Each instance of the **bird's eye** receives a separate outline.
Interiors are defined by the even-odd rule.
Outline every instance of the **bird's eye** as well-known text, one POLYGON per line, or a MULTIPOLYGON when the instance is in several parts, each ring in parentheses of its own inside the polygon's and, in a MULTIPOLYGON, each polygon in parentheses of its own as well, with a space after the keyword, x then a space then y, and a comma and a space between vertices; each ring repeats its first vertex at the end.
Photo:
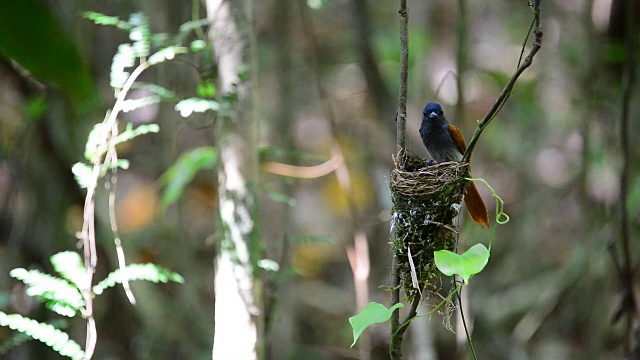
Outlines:
POLYGON ((437 113, 439 115, 443 115, 443 111, 442 110, 438 110, 437 113))

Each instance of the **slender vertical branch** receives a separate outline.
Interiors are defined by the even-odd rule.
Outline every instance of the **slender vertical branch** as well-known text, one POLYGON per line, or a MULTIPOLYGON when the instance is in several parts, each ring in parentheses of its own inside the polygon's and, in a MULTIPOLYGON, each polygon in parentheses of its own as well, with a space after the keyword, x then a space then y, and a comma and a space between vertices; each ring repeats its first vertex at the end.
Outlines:
MULTIPOLYGON (((396 120, 397 151, 400 156, 404 152, 406 145, 405 141, 406 123, 407 114, 406 110, 408 87, 408 57, 409 53, 408 44, 408 9, 406 0, 400 0, 399 18, 400 36, 401 51, 400 84, 398 112, 396 120)), ((400 327, 400 319, 399 308, 392 313, 391 322, 391 340, 392 344, 391 355, 391 359, 402 359, 402 338, 403 334, 399 333, 400 327)), ((400 280, 398 260, 394 252, 392 250, 391 287, 392 291, 391 298, 391 303, 395 304, 400 302, 400 280)), ((416 310, 419 303, 420 296, 416 296, 418 302, 414 301, 416 310)), ((412 303, 412 309, 414 308, 412 303)))
POLYGON ((406 146, 405 143, 406 121, 407 115, 406 110, 408 87, 408 60, 409 56, 408 41, 408 15, 407 0, 400 0, 400 8, 399 12, 401 53, 400 74, 400 81, 399 102, 397 120, 397 151, 400 152, 404 150, 406 146))

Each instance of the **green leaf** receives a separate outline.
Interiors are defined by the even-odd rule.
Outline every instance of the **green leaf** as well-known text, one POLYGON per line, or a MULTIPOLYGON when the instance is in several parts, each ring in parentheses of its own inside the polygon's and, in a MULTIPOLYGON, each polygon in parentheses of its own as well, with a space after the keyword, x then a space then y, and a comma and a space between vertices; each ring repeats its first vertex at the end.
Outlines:
POLYGON ((58 20, 51 11, 44 0, 21 0, 19 1, 0 1, 0 23, 2 27, 0 34, 0 53, 14 60, 30 73, 35 78, 46 83, 55 85, 76 101, 88 101, 94 93, 94 84, 88 68, 82 58, 75 44, 63 29, 58 20))
POLYGON ((447 250, 442 250, 434 252, 435 263, 438 269, 445 275, 450 276, 455 274, 461 276, 466 284, 468 282, 470 276, 478 273, 483 270, 487 263, 490 255, 489 250, 482 244, 478 243, 467 250, 464 254, 460 255, 447 250))
POLYGON ((150 52, 150 30, 147 17, 142 13, 132 13, 129 22, 132 26, 129 35, 130 38, 133 42, 132 47, 134 52, 134 56, 140 58, 148 56, 150 52))
MULTIPOLYGON (((149 263, 147 264, 130 264, 125 267, 126 274, 128 281, 141 280, 151 281, 155 283, 172 281, 180 283, 184 283, 184 279, 182 276, 167 269, 153 264, 149 263)), ((105 279, 93 287, 93 291, 97 296, 103 293, 105 289, 116 285, 122 283, 123 277, 121 269, 117 269, 109 274, 105 279)))
POLYGON ((142 107, 154 104, 161 102, 161 97, 157 95, 153 95, 141 98, 124 100, 122 104, 122 111, 125 113, 135 110, 142 107))
POLYGON ((22 268, 18 268, 10 271, 10 276, 22 281, 27 285, 26 293, 30 296, 37 297, 43 302, 47 308, 61 315, 65 316, 72 317, 85 305, 83 297, 78 289, 67 281, 35 270, 28 271, 22 268))
POLYGON ((194 112, 202 113, 206 111, 216 111, 220 110, 220 103, 216 101, 198 98, 190 98, 181 101, 175 105, 175 110, 179 112, 181 116, 185 118, 189 116, 194 112))
POLYGON ((208 79, 206 79, 197 86, 196 92, 200 97, 205 98, 212 98, 214 97, 216 93, 216 89, 215 85, 212 80, 208 79))
POLYGON ((98 25, 102 25, 115 26, 121 29, 130 30, 133 26, 128 22, 120 20, 118 17, 110 16, 101 13, 93 12, 84 12, 83 15, 84 18, 91 20, 98 25))
POLYGON ((49 324, 44 323, 40 323, 34 320, 15 314, 10 315, 0 311, 0 326, 6 326, 12 329, 28 335, 31 337, 44 343, 60 354, 75 360, 79 360, 84 358, 84 353, 79 344, 69 338, 68 334, 60 330, 49 324))
POLYGON ((167 89, 161 86, 154 84, 142 82, 134 82, 131 88, 144 89, 153 93, 159 96, 163 99, 167 100, 174 99, 176 95, 173 91, 167 89))
POLYGON ((78 288, 86 286, 87 278, 86 270, 82 259, 78 253, 70 251, 57 253, 49 258, 55 271, 59 273, 63 277, 68 280, 78 288))
POLYGON ((387 309, 384 305, 374 302, 370 302, 360 313, 349 318, 349 322, 352 327, 354 340, 350 347, 353 347, 357 340, 366 329, 370 326, 378 323, 382 323, 388 321, 395 310, 404 306, 402 303, 398 303, 387 309))
POLYGON ((128 123, 124 131, 113 139, 111 146, 115 146, 116 145, 130 140, 138 136, 150 133, 159 133, 159 126, 156 124, 149 124, 141 125, 134 129, 132 124, 128 123))
POLYGON ((174 46, 170 46, 160 50, 149 57, 148 61, 149 65, 154 65, 166 61, 174 59, 176 55, 180 54, 184 54, 188 52, 188 49, 185 47, 174 46))
POLYGON ((161 207, 165 208, 174 203, 181 197, 186 187, 200 170, 212 169, 216 166, 218 159, 218 155, 216 151, 213 147, 200 147, 182 155, 162 176, 159 180, 165 187, 161 200, 161 207))
POLYGON ((135 52, 131 45, 126 43, 118 45, 118 49, 112 60, 110 75, 110 86, 117 90, 121 89, 124 85, 131 74, 125 70, 135 65, 135 52))
POLYGON ((83 163, 77 162, 79 163, 74 164, 72 168, 72 172, 74 175, 74 177, 81 188, 86 188, 94 182, 93 168, 83 163))

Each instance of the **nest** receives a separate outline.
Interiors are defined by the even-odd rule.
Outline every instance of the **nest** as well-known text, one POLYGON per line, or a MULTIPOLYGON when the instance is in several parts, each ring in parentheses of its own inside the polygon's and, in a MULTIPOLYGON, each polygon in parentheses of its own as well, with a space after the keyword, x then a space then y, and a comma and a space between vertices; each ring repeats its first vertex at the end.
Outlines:
POLYGON ((468 170, 467 164, 458 162, 447 162, 429 165, 426 160, 406 151, 393 158, 395 165, 391 175, 390 185, 393 205, 392 227, 397 236, 391 241, 400 277, 400 287, 404 288, 408 301, 412 301, 416 294, 424 290, 434 292, 440 290, 440 274, 435 265, 433 252, 444 249, 454 251, 457 245, 457 229, 453 224, 460 211, 468 170))

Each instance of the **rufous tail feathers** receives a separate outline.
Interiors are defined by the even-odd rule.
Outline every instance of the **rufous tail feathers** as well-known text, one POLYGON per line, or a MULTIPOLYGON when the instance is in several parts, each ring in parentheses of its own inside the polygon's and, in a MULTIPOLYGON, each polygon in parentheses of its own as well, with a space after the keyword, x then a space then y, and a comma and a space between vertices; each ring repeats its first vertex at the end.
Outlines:
POLYGON ((476 187, 473 182, 469 182, 466 187, 466 192, 464 197, 464 201, 468 211, 473 221, 482 226, 489 227, 489 217, 487 208, 476 187))

